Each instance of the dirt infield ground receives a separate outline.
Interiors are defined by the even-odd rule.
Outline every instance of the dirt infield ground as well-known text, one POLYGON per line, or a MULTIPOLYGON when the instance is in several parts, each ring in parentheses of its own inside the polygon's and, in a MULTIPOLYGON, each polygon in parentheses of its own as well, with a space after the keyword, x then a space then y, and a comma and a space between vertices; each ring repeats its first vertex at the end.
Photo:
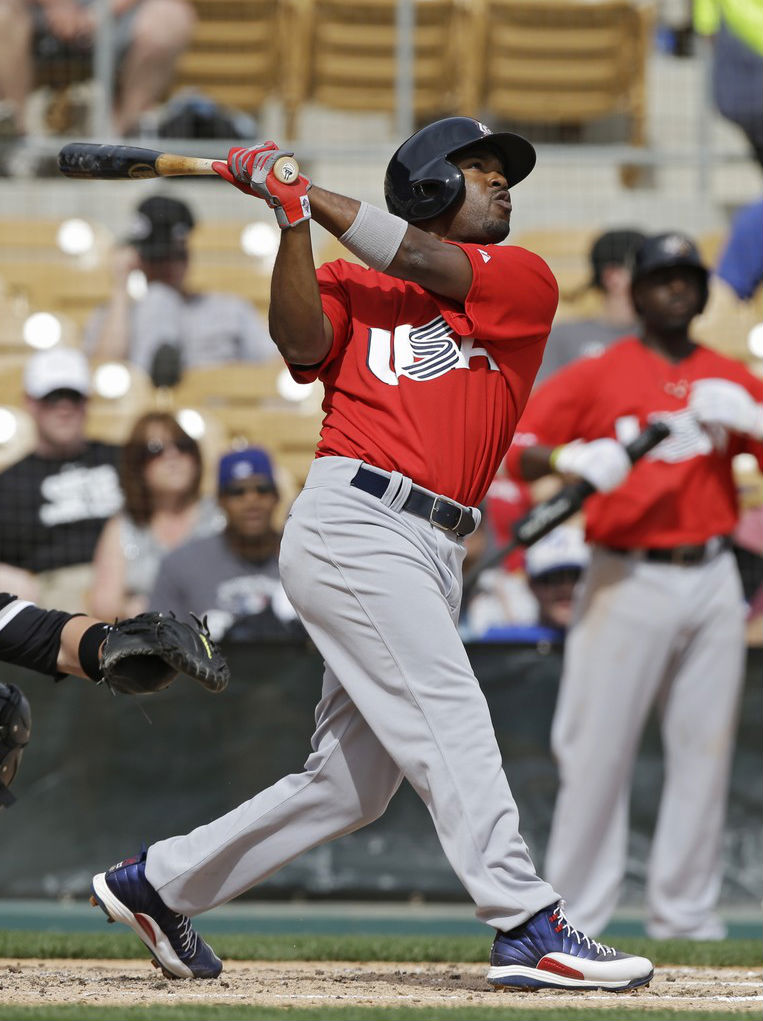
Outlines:
POLYGON ((0 1002, 13 1005, 67 1004, 141 1005, 195 1003, 255 1004, 267 1007, 306 1006, 374 1006, 451 1007, 466 1006, 537 1007, 544 1003, 555 1007, 591 1005, 616 1007, 626 1015, 630 1008, 655 1009, 723 1009, 760 1017, 763 997, 759 972, 743 969, 659 968, 650 987, 625 994, 598 992, 562 993, 543 991, 531 994, 495 992, 486 985, 483 965, 314 963, 228 962, 221 979, 204 982, 168 981, 146 961, 38 960, 0 960, 0 1002))

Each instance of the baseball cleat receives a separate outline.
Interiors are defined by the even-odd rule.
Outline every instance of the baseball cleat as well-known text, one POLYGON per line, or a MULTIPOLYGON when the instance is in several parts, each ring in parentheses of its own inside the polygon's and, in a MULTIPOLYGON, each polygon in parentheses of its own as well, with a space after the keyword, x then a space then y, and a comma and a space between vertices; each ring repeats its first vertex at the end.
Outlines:
POLYGON ((532 989, 547 988, 570 990, 580 989, 629 990, 649 983, 655 973, 652 963, 646 958, 625 954, 589 938, 574 928, 564 915, 562 901, 537 913, 521 925, 507 932, 498 932, 493 943, 487 980, 498 988, 532 989))
POLYGON ((190 918, 168 908, 145 877, 146 850, 138 857, 127 859, 111 867, 107 872, 93 876, 91 904, 101 907, 110 922, 118 921, 128 925, 150 950, 155 966, 160 968, 167 978, 215 978, 222 972, 222 962, 192 927, 190 918))

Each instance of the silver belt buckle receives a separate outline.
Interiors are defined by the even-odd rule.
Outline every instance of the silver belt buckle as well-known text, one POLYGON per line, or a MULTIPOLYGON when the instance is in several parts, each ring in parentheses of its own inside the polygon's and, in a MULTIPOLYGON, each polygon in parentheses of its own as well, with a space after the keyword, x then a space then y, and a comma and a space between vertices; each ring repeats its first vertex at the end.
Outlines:
POLYGON ((434 526, 439 528, 444 531, 451 531, 457 534, 464 515, 464 509, 460 505, 441 496, 435 496, 429 516, 429 522, 434 526), (437 511, 440 504, 454 509, 458 509, 458 518, 453 525, 442 523, 434 520, 434 516, 437 511))

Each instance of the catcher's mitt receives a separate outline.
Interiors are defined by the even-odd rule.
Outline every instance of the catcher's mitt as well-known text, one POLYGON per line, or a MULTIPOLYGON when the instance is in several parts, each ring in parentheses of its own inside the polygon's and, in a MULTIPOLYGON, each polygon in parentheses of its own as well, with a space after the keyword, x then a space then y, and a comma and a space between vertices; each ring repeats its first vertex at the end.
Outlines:
POLYGON ((215 646, 204 621, 191 614, 192 624, 181 622, 172 614, 149 612, 114 623, 105 640, 101 654, 101 679, 112 691, 128 694, 152 693, 166 688, 179 673, 184 673, 197 680, 211 692, 221 692, 229 682, 229 669, 225 660, 215 646))

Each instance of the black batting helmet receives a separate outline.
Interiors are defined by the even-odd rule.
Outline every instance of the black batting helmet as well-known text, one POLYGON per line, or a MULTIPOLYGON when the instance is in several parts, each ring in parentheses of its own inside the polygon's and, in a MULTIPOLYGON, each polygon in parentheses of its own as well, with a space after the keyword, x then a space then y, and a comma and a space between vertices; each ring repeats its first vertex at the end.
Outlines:
POLYGON ((464 174, 449 158, 478 142, 487 141, 500 155, 509 187, 513 187, 527 176, 535 165, 536 155, 532 144, 520 135, 505 132, 495 133, 477 120, 467 117, 449 117, 425 126, 405 141, 390 159, 385 176, 384 191, 388 210, 411 223, 439 216, 464 193, 464 174))
POLYGON ((708 299, 708 288, 709 272, 695 243, 687 235, 677 232, 671 232, 648 237, 635 252, 632 270, 632 285, 662 268, 683 267, 694 271, 699 279, 702 292, 702 312, 708 299))

